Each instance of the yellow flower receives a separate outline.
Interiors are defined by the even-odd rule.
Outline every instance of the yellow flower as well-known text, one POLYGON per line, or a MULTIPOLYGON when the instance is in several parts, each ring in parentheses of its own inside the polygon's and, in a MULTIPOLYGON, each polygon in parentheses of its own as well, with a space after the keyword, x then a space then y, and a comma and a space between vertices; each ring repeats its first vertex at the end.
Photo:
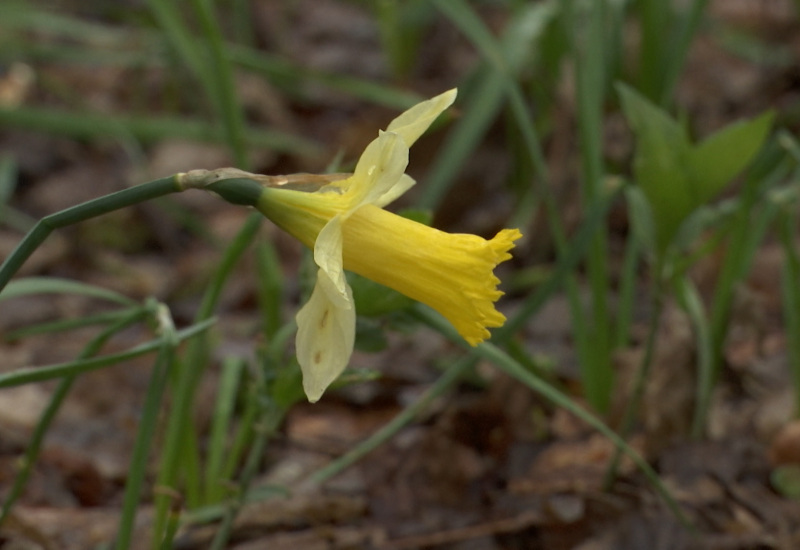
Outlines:
POLYGON ((491 241, 469 234, 449 234, 388 212, 382 208, 401 195, 415 183, 406 173, 409 147, 455 99, 455 89, 413 107, 394 120, 366 149, 360 158, 353 174, 314 179, 310 176, 302 186, 289 185, 264 188, 256 207, 276 224, 312 249, 318 270, 316 283, 310 298, 297 315, 297 357, 303 373, 303 385, 309 401, 316 401, 345 368, 352 353, 355 334, 355 310, 351 291, 343 270, 353 271, 428 305, 447 318, 471 345, 476 345, 490 336, 488 327, 500 327, 506 318, 494 308, 494 303, 501 295, 493 271, 497 264, 510 258, 509 250, 521 235, 516 229, 502 231, 491 241))

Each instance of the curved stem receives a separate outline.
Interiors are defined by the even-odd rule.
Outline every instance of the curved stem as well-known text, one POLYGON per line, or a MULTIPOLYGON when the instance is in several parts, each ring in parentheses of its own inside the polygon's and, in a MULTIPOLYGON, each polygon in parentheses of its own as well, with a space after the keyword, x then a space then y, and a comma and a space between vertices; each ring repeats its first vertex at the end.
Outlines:
POLYGON ((43 243, 53 230, 80 222, 126 207, 182 190, 178 185, 175 175, 146 183, 80 204, 42 218, 23 239, 0 266, 0 292, 6 285, 38 247, 43 243))

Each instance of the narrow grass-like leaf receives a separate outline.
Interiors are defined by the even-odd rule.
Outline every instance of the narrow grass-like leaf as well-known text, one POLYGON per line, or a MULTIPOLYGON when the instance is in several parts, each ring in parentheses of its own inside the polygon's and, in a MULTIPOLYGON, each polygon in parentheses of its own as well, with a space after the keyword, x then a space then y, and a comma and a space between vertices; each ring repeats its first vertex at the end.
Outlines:
POLYGON ((6 154, 0 155, 0 222, 4 220, 5 208, 16 186, 17 180, 17 166, 13 157, 6 154))
MULTIPOLYGON (((107 139, 111 137, 125 139, 133 137, 146 143, 162 140, 166 138, 178 138, 197 141, 221 143, 225 142, 225 133, 215 124, 199 120, 165 116, 160 117, 99 114, 86 112, 70 112, 47 108, 18 107, 14 109, 0 107, 0 125, 64 135, 81 139, 107 139)), ((245 140, 248 146, 307 156, 315 156, 322 150, 318 145, 304 138, 283 133, 262 129, 248 129, 245 133, 245 140)))
POLYGON ((406 109, 424 99, 421 95, 386 85, 351 76, 329 72, 297 65, 286 59, 241 46, 229 45, 229 54, 232 62, 239 66, 263 75, 289 95, 304 97, 304 91, 310 83, 318 85, 368 101, 394 109, 406 109))
POLYGON ((709 0, 691 0, 689 5, 682 12, 678 14, 676 20, 677 26, 674 30, 668 48, 669 54, 663 62, 651 66, 660 68, 662 72, 658 94, 655 98, 661 106, 667 106, 672 99, 675 87, 684 68, 689 49, 701 22, 709 0))
POLYGON ((183 21, 184 17, 180 11, 180 4, 166 0, 148 0, 147 4, 182 65, 188 68, 193 75, 202 85, 210 101, 211 105, 219 109, 220 103, 219 92, 214 80, 215 76, 208 62, 209 53, 206 44, 198 44, 188 28, 183 21))
POLYGON ((230 537, 233 532, 234 523, 241 508, 247 500, 247 493, 260 468, 267 443, 276 433, 285 413, 276 403, 268 398, 264 391, 267 387, 263 379, 257 376, 256 390, 252 395, 252 399, 258 406, 259 425, 253 431, 252 443, 243 465, 238 481, 238 491, 234 498, 227 503, 227 508, 209 550, 224 550, 227 546, 230 537))
MULTIPOLYGON (((578 107, 578 127, 581 162, 583 201, 586 208, 603 199, 604 173, 602 142, 603 137, 602 122, 606 85, 605 68, 606 59, 605 46, 607 10, 606 1, 592 3, 585 26, 574 10, 570 10, 572 17, 568 24, 572 30, 572 50, 576 59, 575 63, 578 107)), ((588 333, 576 335, 583 384, 587 399, 596 410, 603 412, 609 407, 614 378, 614 372, 611 357, 611 327, 609 323, 608 298, 610 286, 607 260, 608 256, 607 231, 603 228, 595 233, 587 259, 587 272, 591 294, 591 323, 581 321, 574 324, 576 328, 588 333)), ((573 318, 583 317, 579 298, 574 295, 571 299, 573 318)))
MULTIPOLYGON (((127 351, 89 359, 79 360, 46 366, 21 368, 11 372, 0 374, 0 388, 7 387, 12 387, 83 373, 117 364, 159 350, 162 343, 161 338, 137 346, 127 351)), ((215 323, 215 319, 209 319, 176 332, 176 338, 180 341, 186 340, 205 331, 215 323)))
POLYGON ((158 304, 155 312, 161 338, 161 343, 155 366, 150 376, 150 381, 143 406, 143 411, 133 448, 123 500, 115 550, 126 550, 132 546, 134 526, 143 487, 149 464, 148 456, 157 433, 157 425, 162 402, 170 372, 174 362, 175 349, 178 344, 178 336, 166 305, 158 304))
POLYGON ((70 294, 105 300, 129 307, 135 306, 136 302, 118 292, 77 281, 53 277, 29 277, 12 281, 0 292, 0 301, 36 294, 70 294))
MULTIPOLYGON (((737 211, 732 219, 732 231, 728 238, 729 244, 722 262, 710 309, 710 323, 712 350, 711 384, 705 384, 700 387, 700 394, 693 423, 693 436, 701 437, 710 403, 712 389, 719 375, 723 359, 723 347, 729 324, 729 314, 734 299, 736 287, 747 274, 751 267, 757 250, 778 211, 778 206, 770 201, 764 201, 760 208, 755 207, 759 192, 759 182, 752 177, 745 182, 745 188, 740 197, 737 211)), ((778 173, 785 172, 780 165, 774 170, 778 173)))
MULTIPOLYGON (((568 411, 610 440, 613 444, 637 466, 678 519, 689 527, 690 523, 669 491, 649 464, 619 436, 599 419, 546 381, 538 377, 514 360, 499 348, 488 342, 483 342, 474 348, 475 353, 555 405, 568 411)), ((466 347, 465 343, 459 340, 459 335, 443 318, 428 308, 421 305, 415 309, 418 318, 460 346, 466 347)))
POLYGON ((13 341, 22 339, 34 335, 69 331, 89 326, 110 324, 119 320, 129 315, 130 309, 121 309, 113 311, 90 315, 73 319, 59 319, 55 321, 35 324, 30 326, 9 330, 3 334, 3 338, 7 341, 13 341))
MULTIPOLYGON (((243 109, 237 98, 232 66, 226 52, 222 34, 217 23, 217 19, 213 11, 212 3, 205 0, 192 0, 192 4, 199 21, 203 34, 203 43, 207 44, 211 62, 208 67, 203 69, 213 75, 207 85, 214 85, 213 95, 216 99, 226 133, 226 141, 232 152, 237 167, 245 170, 249 169, 245 145, 245 125, 243 109)), ((208 89, 206 93, 212 94, 212 90, 208 89)))
POLYGON ((702 434, 707 410, 709 405, 708 398, 711 394, 716 381, 714 365, 714 344, 708 316, 698 291, 688 276, 681 276, 675 282, 675 291, 679 303, 688 316, 692 324, 695 340, 697 360, 697 374, 695 408, 704 412, 694 414, 694 422, 699 424, 692 425, 692 432, 697 436, 702 434))
POLYGON ((229 438, 235 406, 245 365, 245 362, 237 358, 231 358, 223 361, 208 442, 208 455, 206 459, 205 474, 206 502, 212 503, 221 500, 225 492, 222 484, 227 480, 223 476, 224 455, 229 446, 229 438))
POLYGON ((674 19, 674 14, 671 0, 640 0, 638 3, 641 32, 641 40, 639 70, 639 89, 648 97, 655 101, 659 98, 662 87, 662 80, 664 76, 662 68, 668 56, 668 34, 674 19))
MULTIPOLYGON (((197 386, 208 363, 209 352, 207 343, 203 338, 192 341, 178 370, 173 391, 173 404, 167 424, 164 448, 162 453, 158 484, 172 489, 176 487, 181 465, 196 463, 200 454, 195 442, 186 439, 188 434, 195 433, 191 428, 191 411, 197 386)), ((225 283, 244 252, 252 243, 263 220, 263 216, 257 212, 250 215, 225 252, 212 279, 209 283, 195 318, 198 321, 210 318, 217 304, 225 283)), ((170 516, 170 498, 165 494, 156 496, 156 509, 154 521, 154 546, 162 544, 170 516)), ((200 475, 188 479, 193 485, 186 489, 197 495, 201 494, 200 485, 200 475)))
MULTIPOLYGON (((502 50, 469 5, 461 1, 444 0, 436 3, 437 7, 465 32, 495 65, 489 70, 484 69, 478 74, 479 80, 464 107, 464 114, 449 134, 447 142, 438 152, 436 161, 428 173, 422 195, 417 202, 417 207, 434 210, 445 195, 469 156, 488 130, 489 125, 495 120, 502 105, 503 96, 516 86, 513 78, 522 68, 531 50, 557 15, 557 6, 550 1, 532 5, 521 11, 506 31, 502 41, 502 50)), ((531 155, 539 178, 543 180, 541 154, 531 155)), ((529 126, 532 122, 530 115, 526 112, 521 120, 516 120, 517 124, 529 126)), ((526 143, 526 152, 530 153, 530 143, 526 143)), ((519 118, 521 114, 517 110, 514 117, 519 118)))

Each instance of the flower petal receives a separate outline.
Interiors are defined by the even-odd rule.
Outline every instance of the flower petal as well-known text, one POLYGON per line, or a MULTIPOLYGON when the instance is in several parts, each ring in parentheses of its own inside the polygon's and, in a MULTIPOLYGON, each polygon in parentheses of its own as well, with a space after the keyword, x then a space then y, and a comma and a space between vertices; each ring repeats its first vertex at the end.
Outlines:
POLYGON ((323 228, 317 237, 314 247, 314 261, 320 269, 317 283, 319 284, 320 278, 325 277, 330 282, 324 288, 329 295, 329 299, 336 303, 337 307, 345 307, 347 303, 347 284, 343 268, 342 251, 343 242, 342 229, 342 216, 337 215, 332 218, 323 228))
POLYGON ((347 298, 351 307, 338 307, 336 303, 329 298, 329 294, 324 288, 327 277, 320 271, 315 287, 309 300, 296 315, 298 330, 296 340, 296 352, 303 376, 303 386, 309 402, 316 402, 322 395, 326 389, 345 369, 352 354, 355 335, 355 309, 352 305, 352 290, 346 285, 347 298))
POLYGON ((493 305, 503 293, 496 287, 500 281, 493 273, 498 264, 511 258, 510 251, 521 235, 517 229, 505 229, 489 240, 470 234, 450 234, 399 216, 372 205, 364 205, 348 218, 343 227, 343 258, 345 268, 430 306, 449 320, 464 338, 473 346, 490 336, 489 328, 502 326, 506 318, 493 305))
POLYGON ((349 180, 350 184, 348 191, 351 211, 363 204, 371 203, 392 189, 400 180, 404 173, 408 163, 408 147, 399 135, 387 132, 381 132, 378 137, 368 145, 358 162, 353 175, 349 180))
POLYGON ((422 135, 441 113, 449 107, 455 100, 457 93, 457 89, 452 89, 437 96, 412 107, 393 120, 385 131, 399 134, 409 147, 422 135))
POLYGON ((397 183, 386 192, 375 200, 373 202, 374 205, 383 208, 398 198, 411 188, 416 182, 415 180, 406 174, 404 174, 397 183))

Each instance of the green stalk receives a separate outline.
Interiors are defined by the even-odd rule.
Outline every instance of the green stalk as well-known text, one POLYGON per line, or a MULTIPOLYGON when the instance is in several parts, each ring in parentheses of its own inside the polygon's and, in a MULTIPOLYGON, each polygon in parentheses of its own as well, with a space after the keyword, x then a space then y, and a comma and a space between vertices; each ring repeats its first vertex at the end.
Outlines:
POLYGON ((208 61, 205 56, 206 50, 205 44, 198 44, 186 26, 182 22, 183 17, 179 10, 180 4, 169 0, 148 0, 147 4, 154 17, 159 24, 182 64, 186 65, 194 76, 202 85, 212 104, 218 108, 220 104, 214 73, 208 66, 208 61))
POLYGON ((665 60, 665 68, 662 68, 663 72, 660 92, 660 96, 656 98, 662 107, 666 107, 671 100, 674 90, 684 66, 692 40, 699 26, 709 0, 694 0, 686 11, 679 19, 679 28, 675 34, 675 38, 669 44, 670 55, 665 60))
POLYGON ((224 498, 223 484, 225 479, 222 475, 224 460, 224 453, 228 446, 228 433, 233 417, 236 400, 245 366, 245 362, 237 358, 230 358, 223 361, 219 386, 207 446, 208 450, 205 467, 205 502, 216 502, 224 498))
POLYGON ((641 42, 639 72, 639 90, 652 100, 657 101, 663 89, 663 66, 666 58, 667 33, 673 22, 672 0, 639 0, 639 4, 641 31, 641 42))
POLYGON ((231 63, 228 57, 222 35, 214 17, 211 3, 207 0, 192 0, 192 4, 197 15, 209 49, 212 65, 209 69, 214 76, 210 83, 215 89, 221 117, 225 127, 227 138, 227 142, 233 153, 236 166, 246 170, 248 162, 246 152, 244 134, 245 125, 242 107, 236 96, 236 90, 231 63))
MULTIPOLYGON (((174 490, 177 486, 181 461, 195 460, 199 452, 195 444, 184 448, 185 436, 191 429, 191 410, 197 385, 206 366, 209 354, 206 340, 197 339, 192 341, 187 349, 184 361, 178 370, 173 391, 173 404, 166 430, 164 449, 162 453, 158 484, 174 490)), ((263 219, 262 215, 254 212, 247 220, 223 255, 218 268, 207 288, 195 319, 200 320, 209 318, 215 309, 225 282, 240 258, 255 237, 263 219)), ((161 538, 166 529, 170 507, 171 498, 164 493, 156 497, 156 508, 153 547, 163 543, 161 538)), ((200 480, 199 476, 186 482, 194 485, 186 491, 201 494, 199 487, 200 480)))
POLYGON ((436 0, 435 5, 453 24, 457 26, 482 54, 489 66, 478 74, 479 82, 464 109, 464 115, 450 134, 446 143, 428 174, 425 188, 417 204, 421 208, 434 209, 445 195, 455 179, 456 173, 480 141, 502 106, 503 95, 513 97, 512 113, 524 139, 525 147, 538 179, 538 191, 545 195, 549 193, 547 169, 525 100, 514 75, 525 67, 526 53, 532 49, 557 11, 554 2, 541 3, 531 6, 521 13, 520 19, 512 24, 504 36, 502 46, 498 45, 491 33, 470 5, 462 0, 436 0))
MULTIPOLYGON (((576 31, 585 27, 573 11, 568 25, 572 31, 572 48, 576 58, 576 74, 578 109, 578 124, 581 160, 584 206, 589 208, 603 198, 604 171, 601 140, 603 135, 602 128, 603 104, 606 89, 604 69, 605 60, 604 31, 606 15, 605 0, 593 2, 588 18, 587 42, 582 44, 576 31)), ((578 337, 584 389, 588 400, 597 411, 604 412, 609 406, 614 377, 611 361, 611 338, 608 305, 609 288, 607 231, 604 227, 596 232, 587 259, 587 272, 590 284, 592 319, 591 327, 587 327, 585 322, 576 323, 576 328, 588 332, 578 337)), ((580 309, 579 299, 573 296, 573 317, 579 318, 585 315, 580 309)))
POLYGON ((234 526, 235 519, 247 499, 247 491, 259 470, 267 444, 276 432, 284 415, 284 411, 274 405, 272 401, 266 402, 266 396, 258 395, 254 399, 262 399, 266 404, 259 413, 260 421, 255 430, 256 437, 250 449, 239 479, 237 495, 228 504, 220 525, 208 550, 222 550, 226 547, 234 526))
POLYGON ((736 285, 744 277, 759 243, 763 237, 775 212, 775 205, 767 204, 754 221, 751 215, 758 197, 757 183, 748 178, 736 213, 732 222, 733 231, 729 238, 728 245, 712 300, 710 316, 711 360, 709 377, 711 382, 706 381, 701 385, 695 417, 693 421, 693 434, 700 438, 710 403, 712 390, 722 368, 725 337, 728 329, 729 315, 734 297, 736 285))
POLYGON ((0 222, 4 221, 8 201, 13 193, 17 183, 17 166, 15 160, 11 155, 4 154, 0 156, 0 222))
MULTIPOLYGON (((125 139, 133 137, 144 142, 153 142, 169 137, 206 142, 223 143, 227 137, 215 124, 201 120, 170 116, 155 117, 138 115, 131 116, 102 114, 87 112, 74 113, 58 109, 19 107, 14 109, 0 108, 0 126, 11 126, 49 133, 53 133, 85 139, 91 139, 115 137, 125 139)), ((276 151, 312 157, 320 152, 319 145, 301 137, 268 130, 247 129, 244 138, 248 145, 258 148, 268 148, 276 151)))
POLYGON ((175 192, 181 191, 174 175, 110 194, 61 211, 42 218, 24 238, 0 266, 0 292, 24 263, 49 235, 53 230, 80 222, 123 208, 143 202, 175 192))
POLYGON ((676 282, 677 288, 676 292, 682 307, 689 317, 693 326, 697 351, 697 380, 695 413, 691 430, 693 437, 699 439, 703 435, 706 415, 709 405, 706 395, 710 397, 714 383, 713 346, 709 321, 699 293, 689 277, 683 274, 676 282))
POLYGON ((134 446, 125 490, 115 550, 127 550, 131 546, 137 510, 148 467, 148 456, 156 435, 160 409, 167 383, 169 372, 174 362, 175 349, 179 343, 173 322, 166 307, 158 304, 156 313, 161 334, 161 346, 150 380, 143 407, 143 412, 134 446))

